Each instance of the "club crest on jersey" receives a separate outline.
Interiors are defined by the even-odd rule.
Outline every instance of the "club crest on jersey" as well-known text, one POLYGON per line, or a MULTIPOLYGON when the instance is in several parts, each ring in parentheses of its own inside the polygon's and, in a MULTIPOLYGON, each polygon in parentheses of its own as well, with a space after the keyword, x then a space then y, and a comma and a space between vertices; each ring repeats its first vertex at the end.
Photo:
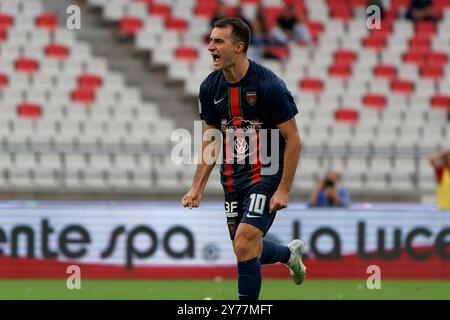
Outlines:
POLYGON ((256 91, 249 91, 247 92, 246 93, 246 100, 251 106, 255 105, 255 104, 257 100, 257 95, 256 91))

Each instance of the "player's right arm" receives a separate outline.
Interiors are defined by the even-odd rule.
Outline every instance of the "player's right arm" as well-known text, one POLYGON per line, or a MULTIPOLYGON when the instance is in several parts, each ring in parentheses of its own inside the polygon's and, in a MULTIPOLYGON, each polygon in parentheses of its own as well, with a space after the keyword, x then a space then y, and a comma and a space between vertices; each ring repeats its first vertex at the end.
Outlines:
MULTIPOLYGON (((184 207, 188 207, 190 209, 198 207, 201 201, 203 192, 211 172, 215 165, 217 159, 218 149, 218 140, 203 140, 201 146, 198 163, 196 169, 191 187, 189 191, 182 197, 181 202, 184 207)), ((216 129, 216 126, 206 124, 205 122, 204 127, 204 131, 216 129)))

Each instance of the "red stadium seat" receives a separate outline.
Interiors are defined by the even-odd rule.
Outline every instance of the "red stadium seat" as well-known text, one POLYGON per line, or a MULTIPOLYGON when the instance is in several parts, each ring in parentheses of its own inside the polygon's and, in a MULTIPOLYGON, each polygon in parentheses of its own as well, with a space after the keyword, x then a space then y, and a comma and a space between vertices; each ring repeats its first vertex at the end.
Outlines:
POLYGON ((7 36, 6 35, 6 30, 0 29, 0 43, 5 41, 7 36))
POLYGON ((352 7, 365 7, 367 5, 367 1, 365 0, 349 0, 349 5, 352 7))
POLYGON ((376 37, 370 36, 363 39, 363 45, 365 48, 369 48, 377 51, 381 51, 385 48, 386 44, 386 39, 383 37, 376 37))
POLYGON ((33 103, 23 103, 18 105, 17 110, 17 115, 20 117, 25 118, 29 118, 33 119, 38 118, 42 116, 42 111, 41 107, 37 104, 33 103))
POLYGON ((69 52, 69 50, 65 45, 53 43, 48 45, 45 48, 45 52, 46 56, 58 59, 64 59, 68 56, 69 52))
POLYGON ((357 110, 353 108, 343 107, 339 107, 335 112, 335 118, 337 122, 341 122, 346 123, 353 125, 357 123, 359 119, 359 114, 357 110))
POLYGON ((14 20, 13 16, 10 15, 5 13, 0 13, 0 30, 3 30, 8 29, 14 24, 14 20))
POLYGON ((407 63, 413 64, 420 65, 423 63, 424 59, 425 56, 423 52, 407 52, 403 54, 403 58, 402 56, 404 62, 407 63))
POLYGON ((237 12, 237 7, 229 5, 225 7, 225 16, 230 16, 228 17, 235 16, 237 12))
POLYGON ((171 17, 166 20, 166 28, 170 30, 173 30, 183 32, 187 30, 188 25, 185 19, 171 17))
POLYGON ((329 74, 334 77, 349 78, 352 74, 352 70, 350 66, 346 65, 331 65, 329 69, 329 74))
POLYGON ((175 55, 177 59, 183 60, 194 61, 196 60, 198 55, 197 50, 196 48, 187 46, 182 46, 184 47, 178 47, 175 51, 175 55))
POLYGON ((363 103, 366 107, 378 109, 384 109, 386 106, 386 99, 384 95, 372 93, 367 93, 363 98, 363 103))
POLYGON ((385 19, 384 18, 381 22, 381 28, 379 29, 371 29, 370 32, 369 36, 371 37, 378 38, 382 38, 387 39, 385 38, 389 37, 392 32, 393 27, 392 26, 392 21, 385 19))
POLYGON ((282 7, 267 6, 263 8, 266 19, 266 25, 268 29, 272 28, 275 24, 277 19, 281 13, 282 13, 283 9, 282 7))
POLYGON ((289 50, 287 46, 266 46, 265 50, 265 54, 278 59, 281 60, 288 58, 289 54, 289 50))
POLYGON ((425 57, 427 65, 445 66, 444 65, 448 63, 448 57, 446 53, 444 52, 429 52, 425 57))
POLYGON ((436 95, 431 98, 431 106, 432 108, 441 109, 446 109, 450 111, 450 96, 448 95, 436 95))
POLYGON ((153 15, 156 15, 161 16, 167 19, 168 18, 170 17, 171 13, 171 6, 166 4, 160 4, 152 3, 149 7, 149 13, 153 15))
POLYGON ((210 4, 212 5, 205 6, 201 6, 197 5, 194 10, 195 15, 199 16, 206 17, 210 18, 214 16, 216 9, 216 4, 214 3, 210 4))
POLYGON ((86 104, 91 104, 95 99, 95 95, 93 91, 91 90, 79 89, 75 89, 77 90, 72 91, 71 95, 71 99, 75 102, 86 104))
POLYGON ((122 35, 129 36, 133 35, 142 28, 142 22, 140 18, 136 17, 134 17, 126 16, 121 19, 119 25, 120 31, 122 35))
POLYGON ((8 75, 1 73, 0 74, 0 89, 2 89, 8 85, 9 80, 8 75))
POLYGON ((309 21, 307 22, 309 30, 313 39, 313 40, 317 40, 320 36, 324 29, 322 22, 318 21, 309 21))
POLYGON ((322 80, 315 78, 307 78, 300 80, 299 85, 301 90, 308 91, 316 93, 319 93, 323 91, 323 87, 324 87, 322 80))
POLYGON ((36 25, 40 28, 48 29, 52 31, 54 31, 58 26, 58 17, 56 14, 50 13, 44 13, 36 18, 36 25))
POLYGON ((410 0, 392 0, 391 2, 391 6, 397 8, 404 8, 408 7, 408 6, 410 2, 410 0))
POLYGON ((426 21, 420 21, 415 24, 415 29, 416 35, 420 35, 431 36, 435 34, 436 32, 436 24, 432 22, 426 21))
POLYGON ((23 58, 18 58, 15 62, 15 69, 20 72, 27 73, 35 73, 39 68, 39 64, 37 60, 29 58, 27 58, 21 57, 23 58))
POLYGON ((335 63, 337 65, 352 65, 357 59, 357 55, 354 51, 350 50, 341 49, 336 51, 334 55, 335 63))
POLYGON ((433 66, 425 65, 420 68, 420 73, 421 77, 436 80, 440 80, 443 76, 444 74, 442 66, 433 66))
POLYGON ((102 79, 100 76, 93 74, 89 74, 85 73, 87 74, 83 74, 78 77, 78 88, 84 91, 85 90, 94 90, 101 86, 102 84, 102 79))
POLYGON ((344 21, 348 21, 352 19, 352 11, 350 7, 344 2, 342 2, 343 5, 336 6, 332 6, 330 9, 330 17, 334 19, 339 19, 344 21))
POLYGON ((413 82, 406 80, 397 79, 392 81, 391 82, 391 90, 398 93, 409 94, 413 93, 414 89, 414 85, 413 82))
POLYGON ((409 40, 409 47, 411 51, 418 50, 420 50, 420 48, 430 48, 431 43, 429 38, 418 37, 414 37, 409 40))
POLYGON ((391 65, 387 65, 379 64, 381 65, 377 65, 374 69, 374 74, 376 77, 389 78, 387 79, 393 80, 397 75, 397 71, 395 66, 391 65))

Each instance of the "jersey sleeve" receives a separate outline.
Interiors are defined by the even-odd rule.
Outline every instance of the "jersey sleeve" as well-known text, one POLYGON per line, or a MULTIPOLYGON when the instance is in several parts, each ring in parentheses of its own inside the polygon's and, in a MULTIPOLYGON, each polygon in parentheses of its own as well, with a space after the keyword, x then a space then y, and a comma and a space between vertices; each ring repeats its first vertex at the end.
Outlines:
POLYGON ((274 124, 277 125, 287 121, 295 116, 298 112, 298 110, 293 97, 291 93, 281 79, 278 79, 271 85, 269 87, 266 94, 270 104, 269 107, 270 116, 274 124))
POLYGON ((207 85, 204 80, 204 82, 200 85, 198 104, 199 102, 199 111, 200 119, 204 120, 208 125, 217 125, 218 121, 218 119, 213 109, 213 105, 209 96, 207 85))

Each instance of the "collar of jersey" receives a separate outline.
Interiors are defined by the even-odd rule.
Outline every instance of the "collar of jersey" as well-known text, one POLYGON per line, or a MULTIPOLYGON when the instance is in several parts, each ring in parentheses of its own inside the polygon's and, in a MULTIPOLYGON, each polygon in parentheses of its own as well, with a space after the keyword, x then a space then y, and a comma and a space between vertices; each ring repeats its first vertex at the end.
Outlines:
POLYGON ((226 82, 228 87, 238 87, 242 85, 242 83, 246 81, 246 80, 249 76, 251 72, 250 72, 253 66, 253 61, 252 61, 249 59, 248 58, 249 64, 249 68, 248 68, 246 73, 242 79, 237 82, 233 83, 229 83, 225 78, 223 72, 221 72, 221 76, 224 81, 226 82))

